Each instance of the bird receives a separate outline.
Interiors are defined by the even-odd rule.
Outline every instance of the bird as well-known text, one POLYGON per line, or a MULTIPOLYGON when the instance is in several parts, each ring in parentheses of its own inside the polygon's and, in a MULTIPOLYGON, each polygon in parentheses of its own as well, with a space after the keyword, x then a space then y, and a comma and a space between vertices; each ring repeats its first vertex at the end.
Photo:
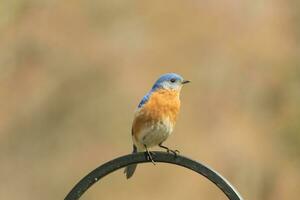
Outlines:
MULTIPOLYGON (((168 73, 160 76, 155 82, 151 89, 142 99, 138 105, 134 115, 131 132, 133 144, 133 149, 132 153, 146 152, 149 159, 154 165, 155 163, 152 157, 153 152, 149 151, 149 148, 157 146, 164 149, 169 153, 173 153, 177 156, 178 150, 172 150, 162 144, 165 141, 173 131, 178 115, 180 108, 180 92, 183 86, 191 81, 186 80, 181 76, 175 73, 168 73)), ((137 164, 133 164, 126 167, 124 172, 128 180, 135 172, 137 164)))

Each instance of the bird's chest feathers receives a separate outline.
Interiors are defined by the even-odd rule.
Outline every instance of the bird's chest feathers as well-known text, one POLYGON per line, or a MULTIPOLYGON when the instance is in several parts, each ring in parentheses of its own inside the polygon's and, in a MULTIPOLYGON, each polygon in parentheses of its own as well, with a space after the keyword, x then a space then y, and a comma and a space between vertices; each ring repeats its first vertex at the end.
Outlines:
POLYGON ((158 144, 164 141, 172 132, 176 121, 180 106, 179 93, 175 91, 167 91, 161 90, 153 93, 146 104, 140 109, 137 112, 133 123, 132 132, 136 141, 139 141, 146 145, 150 147, 158 144))
POLYGON ((148 117, 155 121, 161 121, 166 124, 171 123, 175 124, 180 107, 179 93, 176 91, 160 90, 158 91, 153 93, 150 98, 148 102, 144 107, 144 114, 148 117))

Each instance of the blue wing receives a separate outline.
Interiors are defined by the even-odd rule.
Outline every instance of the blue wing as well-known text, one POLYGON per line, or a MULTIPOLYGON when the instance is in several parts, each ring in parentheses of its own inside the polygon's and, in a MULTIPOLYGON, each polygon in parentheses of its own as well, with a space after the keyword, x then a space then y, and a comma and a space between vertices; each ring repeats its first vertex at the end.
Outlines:
POLYGON ((138 108, 140 108, 145 104, 147 103, 150 97, 151 93, 150 92, 146 94, 142 99, 138 106, 138 108))

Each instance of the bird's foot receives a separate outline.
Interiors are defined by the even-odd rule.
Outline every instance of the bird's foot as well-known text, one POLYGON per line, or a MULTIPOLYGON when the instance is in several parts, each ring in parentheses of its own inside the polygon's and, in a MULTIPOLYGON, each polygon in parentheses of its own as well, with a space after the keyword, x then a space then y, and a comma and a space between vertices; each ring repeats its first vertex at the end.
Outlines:
POLYGON ((173 153, 174 155, 175 156, 176 156, 181 153, 180 152, 180 151, 176 149, 174 150, 169 149, 168 151, 167 149, 167 153, 173 153))
POLYGON ((160 147, 166 150, 168 154, 169 153, 172 153, 176 156, 181 153, 180 152, 179 150, 173 150, 167 147, 162 145, 163 144, 159 144, 159 148, 160 147))
POLYGON ((148 160, 151 160, 152 164, 155 165, 156 165, 154 159, 153 161, 153 157, 151 156, 155 155, 155 153, 148 150, 147 146, 145 145, 144 144, 146 151, 146 155, 148 160))
POLYGON ((155 165, 156 165, 155 161, 153 159, 153 155, 155 155, 155 153, 150 151, 146 151, 148 161, 149 160, 151 160, 152 164, 155 165))

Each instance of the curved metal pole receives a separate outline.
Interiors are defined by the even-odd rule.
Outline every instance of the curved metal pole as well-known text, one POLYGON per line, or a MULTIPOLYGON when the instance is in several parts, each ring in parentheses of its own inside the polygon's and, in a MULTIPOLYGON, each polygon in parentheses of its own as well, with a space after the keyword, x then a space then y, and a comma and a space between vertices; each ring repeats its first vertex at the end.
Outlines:
MULTIPOLYGON (((153 159, 157 162, 169 163, 185 167, 198 173, 202 175, 208 179, 215 184, 218 188, 222 190, 225 195, 231 200, 244 200, 240 195, 230 183, 223 177, 215 171, 208 167, 202 164, 180 155, 175 156, 169 153, 163 152, 154 151, 153 159)), ((131 154, 119 157, 104 164, 94 170, 87 175, 75 185, 75 186, 69 193, 64 200, 76 200, 80 198, 88 188, 103 177, 119 169, 131 164, 151 162, 151 161, 147 159, 147 155, 144 153, 138 153, 134 154, 131 154)))

